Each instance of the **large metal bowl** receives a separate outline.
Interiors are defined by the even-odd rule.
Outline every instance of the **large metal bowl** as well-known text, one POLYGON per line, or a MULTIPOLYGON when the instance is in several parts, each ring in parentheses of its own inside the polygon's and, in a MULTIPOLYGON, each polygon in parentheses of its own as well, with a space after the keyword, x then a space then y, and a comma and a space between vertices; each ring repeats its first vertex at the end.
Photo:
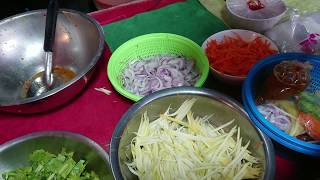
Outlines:
POLYGON ((75 73, 75 77, 66 83, 39 96, 26 98, 22 95, 25 81, 30 79, 37 73, 44 71, 44 60, 45 54, 43 48, 46 14, 46 10, 38 10, 24 13, 0 21, 0 110, 18 113, 28 113, 41 112, 58 106, 68 101, 79 93, 87 83, 92 74, 94 67, 102 54, 104 45, 104 38, 101 26, 93 19, 87 15, 73 10, 61 10, 58 16, 55 42, 54 49, 54 65, 69 69, 75 73))
POLYGON ((86 169, 92 170, 103 180, 113 179, 112 173, 109 164, 109 156, 100 146, 90 139, 82 135, 68 132, 60 131, 46 131, 44 132, 40 132, 34 133, 24 136, 18 138, 10 141, 0 146, 0 180, 2 180, 1 174, 8 171, 16 169, 20 167, 24 167, 28 165, 28 156, 34 151, 39 149, 43 149, 51 153, 57 154, 61 152, 62 148, 66 148, 67 151, 73 151, 75 160, 85 159, 87 163, 86 169))
POLYGON ((263 172, 259 179, 269 180, 274 179, 275 171, 275 157, 272 143, 270 139, 263 134, 253 124, 241 106, 233 100, 223 95, 211 90, 192 87, 180 87, 178 88, 172 88, 159 91, 147 96, 134 105, 124 114, 113 132, 110 149, 110 156, 111 166, 115 179, 119 180, 124 179, 137 179, 137 177, 130 172, 125 163, 128 160, 126 155, 131 154, 130 147, 129 146, 139 127, 142 114, 147 110, 150 117, 158 117, 160 114, 165 112, 168 107, 178 107, 185 99, 197 98, 198 100, 192 109, 195 115, 201 116, 213 114, 220 119, 216 119, 214 124, 219 125, 224 124, 232 119, 235 119, 235 124, 241 128, 242 137, 246 140, 250 140, 249 150, 257 157, 261 160, 263 167, 263 172))

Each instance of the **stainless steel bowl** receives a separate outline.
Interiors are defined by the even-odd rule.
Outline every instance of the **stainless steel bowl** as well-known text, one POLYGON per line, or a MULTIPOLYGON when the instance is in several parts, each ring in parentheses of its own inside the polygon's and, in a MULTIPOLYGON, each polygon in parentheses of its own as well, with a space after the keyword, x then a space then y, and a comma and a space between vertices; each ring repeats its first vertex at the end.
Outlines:
POLYGON ((93 19, 87 15, 73 10, 61 10, 58 16, 55 42, 54 49, 54 66, 60 67, 72 71, 75 75, 66 83, 39 96, 33 97, 25 97, 25 86, 26 82, 39 73, 44 71, 44 60, 45 54, 43 48, 44 35, 46 14, 46 10, 38 10, 24 13, 0 21, 0 110, 18 113, 32 113, 45 111, 58 106, 68 101, 77 95, 87 83, 91 76, 95 66, 102 54, 104 45, 104 37, 102 27, 93 19))
POLYGON ((46 131, 44 132, 40 132, 34 133, 24 136, 18 138, 10 141, 0 146, 0 180, 2 180, 1 174, 5 172, 19 168, 28 165, 28 156, 34 151, 39 149, 43 149, 51 153, 58 154, 64 147, 68 151, 74 151, 74 158, 77 160, 84 159, 88 162, 87 166, 86 166, 88 170, 92 170, 97 173, 101 180, 113 179, 112 173, 109 164, 109 156, 100 146, 90 139, 82 135, 69 132, 59 131, 46 131))
POLYGON ((240 127, 242 136, 246 139, 250 139, 251 143, 249 150, 260 159, 263 165, 263 173, 259 179, 269 180, 274 179, 275 171, 275 159, 273 146, 271 140, 255 127, 241 106, 233 100, 223 95, 211 90, 192 87, 181 87, 177 88, 174 88, 162 90, 145 97, 134 105, 124 114, 114 130, 112 137, 110 149, 110 156, 111 166, 115 179, 119 180, 124 179, 137 179, 137 177, 131 173, 124 162, 127 160, 126 154, 131 154, 129 143, 135 136, 133 132, 137 132, 142 114, 147 110, 150 117, 157 117, 161 113, 163 113, 171 104, 171 107, 176 107, 187 99, 194 98, 198 99, 193 109, 194 114, 202 116, 210 114, 215 114, 216 117, 220 117, 219 122, 214 123, 224 124, 231 119, 235 119, 235 124, 240 127))

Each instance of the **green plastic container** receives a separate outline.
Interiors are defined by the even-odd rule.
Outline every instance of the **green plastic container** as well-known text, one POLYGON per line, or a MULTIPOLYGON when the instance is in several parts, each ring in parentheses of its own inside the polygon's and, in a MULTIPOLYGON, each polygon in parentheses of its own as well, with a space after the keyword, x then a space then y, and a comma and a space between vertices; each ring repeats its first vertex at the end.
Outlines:
POLYGON ((126 68, 129 62, 148 57, 163 54, 181 55, 189 59, 195 60, 195 66, 197 70, 200 74, 200 78, 196 81, 195 87, 201 87, 204 83, 208 75, 209 69, 209 65, 208 60, 202 48, 190 39, 178 35, 166 33, 153 33, 151 34, 143 35, 132 39, 123 44, 118 48, 115 51, 110 58, 107 69, 109 79, 114 88, 122 95, 134 101, 139 101, 142 97, 134 94, 124 89, 123 84, 123 80, 120 78, 124 68, 126 68))

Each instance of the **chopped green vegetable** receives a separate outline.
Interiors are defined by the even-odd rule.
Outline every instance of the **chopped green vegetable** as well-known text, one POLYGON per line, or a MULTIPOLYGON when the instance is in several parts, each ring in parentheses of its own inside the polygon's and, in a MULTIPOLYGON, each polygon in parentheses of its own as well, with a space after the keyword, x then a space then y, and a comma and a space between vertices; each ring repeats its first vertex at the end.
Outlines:
POLYGON ((310 93, 306 92, 304 92, 300 94, 300 98, 298 104, 299 109, 303 112, 305 113, 309 113, 313 115, 317 118, 320 119, 320 96, 318 96, 315 94, 310 93))
POLYGON ((243 139, 240 134, 240 128, 235 126, 228 131, 223 129, 232 126, 233 120, 216 128, 208 122, 211 116, 199 117, 195 117, 191 110, 196 100, 195 98, 184 102, 176 112, 170 114, 169 109, 157 119, 151 122, 146 112, 142 115, 141 122, 136 136, 131 143, 131 150, 132 160, 126 163, 130 171, 142 180, 193 179, 232 179, 236 180, 245 179, 257 179, 261 174, 261 165, 258 159, 252 155, 248 149, 250 142, 243 139))
POLYGON ((77 162, 73 160, 73 152, 66 152, 63 148, 62 152, 57 155, 52 154, 41 149, 33 152, 29 157, 30 166, 21 168, 2 174, 3 180, 99 180, 99 178, 93 171, 89 172, 85 171, 86 164, 84 160, 81 160, 77 162))

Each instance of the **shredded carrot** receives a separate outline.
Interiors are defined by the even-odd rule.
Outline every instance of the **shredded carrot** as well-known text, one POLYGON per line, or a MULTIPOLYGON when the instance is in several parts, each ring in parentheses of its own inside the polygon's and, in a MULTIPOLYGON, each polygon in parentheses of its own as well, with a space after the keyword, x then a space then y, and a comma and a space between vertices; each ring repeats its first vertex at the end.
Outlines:
POLYGON ((241 38, 237 33, 235 37, 231 37, 225 36, 222 42, 218 42, 215 40, 209 41, 207 45, 206 51, 209 61, 211 67, 222 73, 235 76, 246 76, 254 64, 258 61, 270 55, 278 53, 277 51, 271 48, 269 42, 265 40, 261 39, 261 37, 256 37, 252 42, 247 42, 241 38))

